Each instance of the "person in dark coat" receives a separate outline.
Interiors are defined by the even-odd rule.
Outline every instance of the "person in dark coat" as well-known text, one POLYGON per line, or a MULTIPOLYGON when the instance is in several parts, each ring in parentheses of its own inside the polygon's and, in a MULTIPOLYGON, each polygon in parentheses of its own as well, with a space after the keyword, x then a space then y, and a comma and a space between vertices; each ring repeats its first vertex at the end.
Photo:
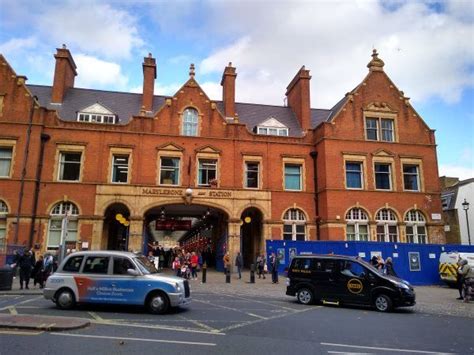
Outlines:
POLYGON ((34 266, 31 277, 32 276, 34 281, 34 285, 36 288, 36 284, 40 284, 40 288, 43 288, 43 277, 44 272, 43 268, 44 258, 41 254, 34 265, 34 266))
POLYGON ((389 257, 385 260, 385 274, 391 276, 398 277, 398 276, 394 270, 393 265, 392 259, 393 258, 389 257))
POLYGON ((243 260, 242 256, 240 252, 238 252, 235 261, 235 266, 237 267, 238 275, 239 275, 239 279, 241 279, 241 270, 243 266, 243 260))
POLYGON ((278 270, 280 262, 280 261, 277 255, 274 254, 276 253, 272 253, 270 259, 271 270, 272 276, 272 283, 279 283, 278 278, 278 270))
POLYGON ((20 275, 20 289, 23 289, 24 284, 26 289, 29 289, 29 282, 31 274, 31 272, 33 268, 32 259, 29 251, 25 250, 19 261, 20 275))

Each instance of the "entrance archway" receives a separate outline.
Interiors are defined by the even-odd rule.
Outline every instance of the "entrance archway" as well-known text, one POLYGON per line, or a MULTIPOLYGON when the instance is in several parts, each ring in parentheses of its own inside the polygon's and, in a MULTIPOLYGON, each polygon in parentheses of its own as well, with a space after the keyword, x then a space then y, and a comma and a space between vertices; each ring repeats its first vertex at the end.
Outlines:
POLYGON ((244 267, 250 267, 250 265, 255 263, 257 254, 261 252, 262 248, 261 242, 262 238, 262 228, 263 214, 259 209, 253 207, 245 209, 241 216, 242 223, 241 230, 241 251, 244 263, 244 267))
POLYGON ((148 254, 151 250, 156 255, 164 252, 165 256, 164 266, 166 267, 171 265, 173 253, 178 250, 193 251, 200 253, 202 260, 210 267, 223 268, 222 261, 223 256, 227 248, 228 226, 228 215, 223 211, 214 207, 203 205, 194 204, 190 205, 180 204, 169 204, 167 205, 159 205, 148 210, 145 214, 144 232, 146 243, 144 252, 148 254))
POLYGON ((115 203, 106 208, 103 226, 103 236, 107 236, 106 250, 119 250, 128 251, 129 222, 130 212, 127 206, 121 203, 115 203))

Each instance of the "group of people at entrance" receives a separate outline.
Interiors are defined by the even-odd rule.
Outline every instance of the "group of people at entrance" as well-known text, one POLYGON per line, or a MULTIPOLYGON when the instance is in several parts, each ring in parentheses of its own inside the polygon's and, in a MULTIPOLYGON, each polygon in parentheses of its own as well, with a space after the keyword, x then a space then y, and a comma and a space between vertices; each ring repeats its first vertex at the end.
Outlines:
POLYGON ((15 277, 19 269, 20 289, 29 289, 30 280, 33 279, 34 287, 38 284, 40 288, 44 288, 44 284, 51 273, 54 272, 57 267, 57 261, 54 259, 52 254, 40 255, 37 260, 34 250, 25 249, 22 251, 14 250, 13 262, 10 266, 13 270, 15 277))
MULTIPOLYGON (((267 264, 267 260, 264 254, 257 254, 255 261, 255 266, 259 280, 260 278, 266 279, 266 275, 269 270, 272 276, 272 283, 278 283, 278 271, 280 264, 280 259, 275 253, 271 253, 267 264)), ((240 252, 238 252, 235 258, 234 266, 236 267, 239 279, 241 279, 242 275, 241 273, 244 265, 242 256, 240 252)), ((225 275, 230 272, 231 266, 231 260, 229 252, 226 252, 223 258, 224 270, 225 275)))

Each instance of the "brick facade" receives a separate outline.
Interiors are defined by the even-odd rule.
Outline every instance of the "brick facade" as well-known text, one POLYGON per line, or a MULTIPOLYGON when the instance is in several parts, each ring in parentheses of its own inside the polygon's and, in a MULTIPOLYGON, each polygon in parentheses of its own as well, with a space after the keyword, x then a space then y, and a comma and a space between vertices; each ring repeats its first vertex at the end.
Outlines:
MULTIPOLYGON (((6 221, 6 236, 8 244, 37 244, 41 250, 46 250, 51 209, 59 202, 72 202, 79 208, 77 241, 88 242, 91 248, 106 248, 103 225, 105 212, 112 203, 122 203, 130 212, 130 246, 140 250, 142 244, 144 220, 148 210, 164 205, 185 203, 185 188, 194 189, 191 203, 212 207, 226 214, 229 248, 233 253, 240 248, 241 215, 247 208, 255 208, 263 214, 259 248, 264 249, 264 239, 283 239, 284 213, 291 208, 301 209, 305 216, 306 240, 344 240, 346 236, 346 214, 352 208, 363 208, 368 216, 369 240, 376 240, 376 212, 383 208, 391 209, 396 217, 398 241, 407 242, 404 219, 409 210, 418 210, 424 216, 428 242, 444 243, 443 221, 433 217, 441 213, 440 193, 434 132, 421 119, 402 92, 397 89, 383 70, 383 64, 375 53, 369 67, 369 73, 363 81, 331 110, 323 120, 315 121, 317 110, 311 109, 309 99, 310 72, 303 67, 287 87, 288 103, 292 118, 297 129, 291 128, 289 136, 257 135, 248 120, 252 111, 243 112, 244 104, 234 103, 236 72, 230 63, 225 69, 222 81, 224 92, 222 103, 211 100, 195 80, 193 67, 188 81, 171 97, 153 96, 153 85, 157 70, 154 58, 150 56, 144 59, 144 94, 127 94, 126 98, 139 103, 131 117, 120 117, 121 124, 97 124, 80 122, 74 117, 62 115, 70 104, 72 90, 81 95, 85 89, 74 89, 75 64, 68 49, 60 48, 56 55, 56 70, 52 88, 26 85, 24 77, 17 75, 4 57, 0 56, 0 147, 11 147, 12 155, 9 177, 0 177, 0 199, 7 206, 6 221), (79 182, 58 181, 58 160, 63 149, 82 152, 79 182), (371 141, 366 138, 365 119, 374 115, 393 119, 394 142, 371 141), (162 153, 180 157, 180 184, 172 187, 159 185, 159 157, 162 153), (128 184, 114 184, 110 182, 113 149, 130 153, 128 184), (217 180, 213 186, 197 187, 198 157, 212 157, 218 160, 217 180), (346 184, 345 162, 355 159, 363 164, 363 188, 347 189, 346 184), (389 162, 391 169, 391 190, 387 191, 375 190, 374 165, 376 161, 389 162), (404 191, 403 170, 404 161, 418 165, 419 191, 404 191), (301 191, 288 191, 285 187, 285 163, 301 166, 301 191), (244 188, 245 161, 258 161, 260 165, 259 189, 244 188), (198 111, 197 137, 183 136, 183 114, 188 107, 198 111), (40 158, 43 143, 44 159, 40 158), (49 92, 44 98, 39 92, 49 92), (31 230, 32 217, 35 224, 31 230)), ((269 115, 262 114, 258 122, 271 118, 273 108, 268 105, 269 115)), ((91 89, 89 106, 97 102, 91 89)))

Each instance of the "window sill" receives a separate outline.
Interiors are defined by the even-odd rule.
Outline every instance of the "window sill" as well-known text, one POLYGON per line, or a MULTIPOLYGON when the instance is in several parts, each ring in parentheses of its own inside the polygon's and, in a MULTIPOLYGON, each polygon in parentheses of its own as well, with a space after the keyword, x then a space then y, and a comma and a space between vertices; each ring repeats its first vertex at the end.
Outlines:
POLYGON ((57 182, 64 183, 80 183, 83 181, 79 180, 57 180, 57 182))
POLYGON ((158 186, 169 187, 179 187, 182 185, 178 184, 164 184, 160 183, 162 184, 158 184, 158 186))
POLYGON ((346 189, 348 190, 359 191, 363 191, 366 189, 362 188, 357 188, 347 187, 346 185, 346 189))
POLYGON ((284 191, 293 192, 302 192, 304 191, 300 189, 300 190, 285 189, 284 189, 284 191))

